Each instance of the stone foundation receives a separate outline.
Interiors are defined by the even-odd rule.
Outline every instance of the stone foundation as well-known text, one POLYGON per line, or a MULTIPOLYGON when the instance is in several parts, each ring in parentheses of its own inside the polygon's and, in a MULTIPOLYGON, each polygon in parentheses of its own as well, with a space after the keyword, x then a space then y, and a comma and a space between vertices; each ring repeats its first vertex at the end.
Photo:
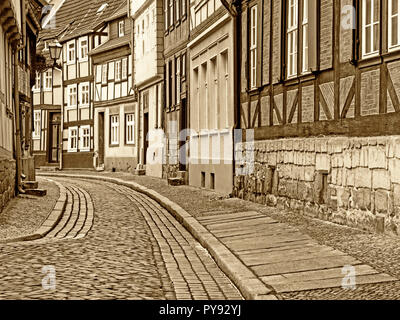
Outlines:
POLYGON ((0 213, 11 198, 13 198, 15 194, 15 181, 16 167, 15 160, 11 159, 3 158, 0 157, 0 213))
POLYGON ((390 136, 387 137, 351 138, 345 137, 286 139, 240 143, 235 146, 236 170, 242 170, 242 175, 237 175, 234 180, 234 195, 243 199, 281 208, 290 208, 321 219, 370 231, 400 234, 400 136, 390 136))
POLYGON ((134 173, 135 170, 137 165, 137 161, 136 157, 106 157, 105 160, 105 170, 108 171, 121 171, 125 172, 134 173))

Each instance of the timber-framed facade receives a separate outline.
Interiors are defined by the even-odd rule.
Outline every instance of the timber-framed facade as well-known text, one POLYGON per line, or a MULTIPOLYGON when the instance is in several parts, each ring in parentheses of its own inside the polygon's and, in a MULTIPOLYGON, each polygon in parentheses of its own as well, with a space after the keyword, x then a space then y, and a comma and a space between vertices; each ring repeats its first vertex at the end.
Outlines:
POLYGON ((235 177, 235 193, 241 197, 275 205, 277 201, 292 207, 311 207, 314 214, 330 220, 371 229, 383 219, 388 230, 396 232, 399 225, 399 159, 394 153, 398 142, 400 113, 399 103, 400 85, 399 77, 400 57, 398 33, 396 22, 397 17, 392 0, 332 1, 289 0, 285 1, 241 1, 242 42, 241 47, 241 96, 240 121, 242 129, 254 129, 254 145, 246 143, 237 145, 237 156, 242 156, 248 150, 254 148, 255 163, 252 174, 235 177))

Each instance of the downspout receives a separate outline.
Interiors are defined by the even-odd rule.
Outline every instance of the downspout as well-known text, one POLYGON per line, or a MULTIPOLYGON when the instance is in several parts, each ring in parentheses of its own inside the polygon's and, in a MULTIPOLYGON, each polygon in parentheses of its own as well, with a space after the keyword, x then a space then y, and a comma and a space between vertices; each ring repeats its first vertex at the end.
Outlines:
POLYGON ((20 135, 21 131, 20 124, 20 109, 19 102, 18 69, 18 63, 19 65, 18 57, 18 53, 21 48, 16 46, 14 56, 14 92, 15 114, 15 134, 16 140, 15 138, 16 144, 16 176, 17 188, 18 192, 22 194, 26 192, 22 189, 21 180, 22 169, 21 148, 21 139, 20 135))
POLYGON ((241 7, 241 0, 235 0, 234 5, 236 10, 236 14, 232 15, 233 19, 234 38, 233 41, 234 51, 233 49, 234 59, 234 110, 234 128, 232 137, 233 141, 232 148, 232 156, 233 184, 236 174, 235 148, 235 130, 240 128, 240 97, 241 87, 240 83, 241 65, 241 16, 242 12, 241 7))
MULTIPOLYGON (((63 135, 64 128, 63 124, 64 124, 64 79, 63 57, 60 66, 61 64, 61 88, 62 94, 61 92, 62 97, 61 104, 61 115, 60 132, 61 136, 60 139, 61 141, 59 162, 59 170, 62 170, 63 166, 63 151, 64 143, 63 139, 64 133, 63 135)), ((64 49, 62 47, 62 55, 63 53, 64 49)), ((51 93, 54 94, 54 92, 51 93)))

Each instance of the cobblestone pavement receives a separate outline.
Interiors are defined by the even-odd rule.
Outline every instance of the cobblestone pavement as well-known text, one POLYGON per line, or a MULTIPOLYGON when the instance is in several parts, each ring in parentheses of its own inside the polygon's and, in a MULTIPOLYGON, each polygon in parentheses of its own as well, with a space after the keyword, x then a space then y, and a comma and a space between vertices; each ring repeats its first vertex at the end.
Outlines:
MULTIPOLYGON (((116 173, 105 172, 101 173, 89 172, 76 172, 76 174, 89 174, 113 177, 136 182, 144 186, 155 190, 183 207, 188 213, 197 218, 209 215, 220 215, 253 210, 298 229, 301 233, 308 235, 319 243, 341 251, 371 266, 378 271, 400 279, 400 252, 399 237, 367 233, 360 230, 331 223, 308 217, 299 212, 274 208, 238 199, 225 199, 214 192, 186 186, 172 187, 167 185, 166 181, 145 176, 136 176, 120 172, 116 173)), ((400 299, 400 281, 384 283, 363 285, 357 284, 355 290, 338 288, 333 288, 314 290, 308 290, 282 294, 282 299, 400 299)))
MULTIPOLYGON (((141 195, 104 183, 57 178, 67 189, 82 201, 86 191, 92 198, 95 210, 92 228, 85 237, 78 239, 65 238, 56 242, 50 237, 41 240, 0 245, 0 299, 165 299, 186 298, 192 299, 225 298, 241 299, 240 294, 225 275, 217 268, 214 262, 184 229, 153 201, 141 195), (50 277, 46 272, 49 266, 53 266, 55 271, 55 288, 44 289, 42 284, 54 284, 46 281, 50 277)), ((76 217, 74 226, 78 224, 79 216, 76 217)))

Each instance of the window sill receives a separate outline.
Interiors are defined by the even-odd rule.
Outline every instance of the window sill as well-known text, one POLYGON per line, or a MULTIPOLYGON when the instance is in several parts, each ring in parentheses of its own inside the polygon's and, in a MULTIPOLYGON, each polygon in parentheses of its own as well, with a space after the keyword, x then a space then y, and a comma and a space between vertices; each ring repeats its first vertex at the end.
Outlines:
POLYGON ((40 140, 40 136, 33 136, 32 139, 35 140, 40 140))
POLYGON ((79 105, 80 110, 81 109, 88 108, 91 106, 88 104, 84 104, 86 105, 79 105))
POLYGON ((109 144, 109 146, 110 148, 119 147, 119 143, 117 144, 109 144))
POLYGON ((77 149, 68 149, 68 152, 71 153, 77 153, 77 149))
POLYGON ((80 62, 87 62, 88 61, 88 57, 84 58, 81 58, 77 61, 80 62))
POLYGON ((363 59, 358 61, 358 66, 361 68, 365 68, 377 65, 381 63, 382 61, 382 60, 381 56, 370 56, 372 57, 363 58, 363 59))
POLYGON ((135 145, 135 143, 133 142, 131 143, 125 143, 125 146, 130 147, 134 147, 135 145))
POLYGON ((80 149, 79 152, 90 152, 90 149, 80 149))
POLYGON ((397 50, 393 50, 393 49, 389 52, 382 55, 384 62, 389 62, 400 59, 400 47, 399 47, 395 49, 397 50))

